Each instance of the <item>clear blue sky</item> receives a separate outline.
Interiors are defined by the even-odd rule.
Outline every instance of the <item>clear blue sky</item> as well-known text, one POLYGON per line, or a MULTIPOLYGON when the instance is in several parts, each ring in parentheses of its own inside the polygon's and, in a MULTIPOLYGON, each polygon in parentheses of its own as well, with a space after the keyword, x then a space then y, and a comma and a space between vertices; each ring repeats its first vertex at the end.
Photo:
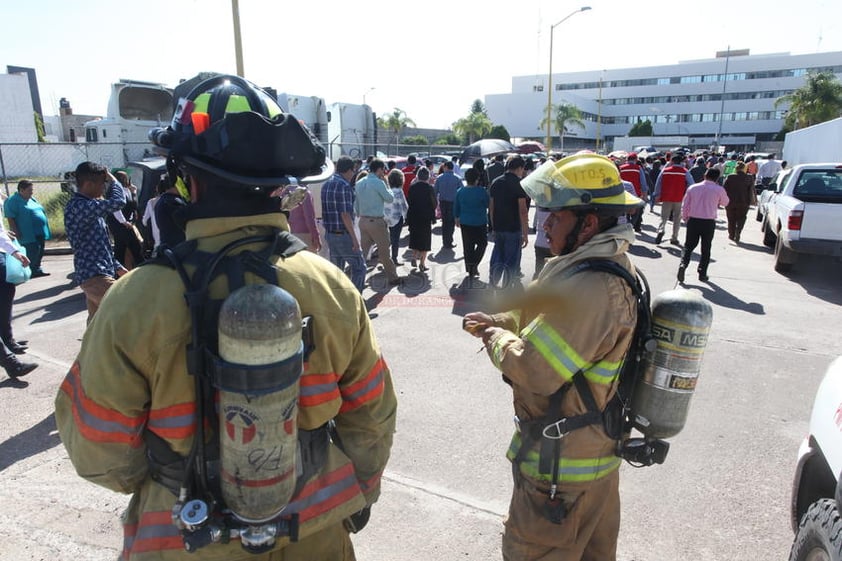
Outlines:
MULTIPOLYGON (((802 0, 790 3, 755 0, 732 2, 631 2, 627 0, 525 0, 509 3, 429 0, 403 3, 375 0, 353 3, 335 1, 239 0, 246 78, 291 94, 321 96, 329 102, 368 103, 380 115, 401 107, 418 126, 444 128, 468 113, 472 101, 487 94, 510 92, 512 76, 547 75, 550 26, 585 4, 593 9, 578 13, 555 29, 553 72, 674 64, 682 60, 712 58, 717 50, 750 48, 752 54, 842 51, 842 0, 802 0)), ((0 70, 9 65, 36 67, 45 115, 57 114, 58 100, 66 96, 77 114, 105 114, 111 83, 123 78, 161 82, 170 86, 201 71, 235 72, 231 0, 75 0, 0 0, 4 32, 0 52, 0 70)))

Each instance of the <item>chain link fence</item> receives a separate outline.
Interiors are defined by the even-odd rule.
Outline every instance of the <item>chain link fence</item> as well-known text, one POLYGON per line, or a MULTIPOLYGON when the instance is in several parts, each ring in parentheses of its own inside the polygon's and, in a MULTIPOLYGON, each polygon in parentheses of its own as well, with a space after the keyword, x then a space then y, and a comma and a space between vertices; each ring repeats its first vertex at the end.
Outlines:
POLYGON ((69 180, 68 174, 74 171, 77 165, 85 161, 97 162, 109 168, 118 168, 124 166, 126 162, 154 155, 151 144, 144 142, 132 143, 0 143, 0 173, 6 195, 16 190, 18 180, 27 179, 49 190, 58 189, 69 180))
MULTIPOLYGON (((147 142, 87 143, 0 143, 0 175, 6 195, 15 191, 19 180, 27 179, 48 190, 60 189, 62 183, 73 182, 67 174, 74 171, 77 165, 85 161, 97 162, 111 169, 123 167, 126 163, 154 156, 152 145, 147 142)), ((392 157, 405 157, 413 153, 421 159, 433 156, 459 156, 464 146, 431 144, 421 145, 400 143, 393 141, 384 143, 330 143, 325 147, 329 156, 333 161, 344 155, 365 160, 370 154, 385 159, 392 157)))

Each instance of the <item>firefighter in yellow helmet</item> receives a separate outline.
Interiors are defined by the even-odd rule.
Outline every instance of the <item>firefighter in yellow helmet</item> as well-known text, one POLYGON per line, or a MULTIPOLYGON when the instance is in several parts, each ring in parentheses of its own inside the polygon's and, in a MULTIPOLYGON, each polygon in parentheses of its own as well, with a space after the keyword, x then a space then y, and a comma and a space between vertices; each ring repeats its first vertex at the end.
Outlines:
POLYGON ((618 469, 621 461, 616 452, 617 429, 603 423, 603 412, 614 410, 619 371, 633 337, 637 317, 636 298, 628 283, 616 274, 586 266, 594 261, 607 262, 634 274, 634 269, 626 254, 635 236, 630 224, 618 224, 617 218, 645 203, 625 191, 615 165, 605 157, 593 154, 579 154, 544 164, 523 181, 522 186, 538 207, 552 212, 542 226, 553 255, 514 311, 492 315, 480 312, 466 314, 463 328, 484 341, 490 359, 513 389, 517 427, 506 455, 513 464, 514 489, 503 537, 503 559, 513 561, 569 561, 578 560, 609 561, 615 559, 620 516, 618 469))
MULTIPOLYGON (((349 533, 361 530, 380 491, 380 479, 389 455, 395 424, 396 400, 388 367, 382 357, 362 297, 341 270, 304 249, 304 244, 289 234, 281 200, 270 195, 282 186, 331 173, 322 145, 293 117, 285 114, 265 92, 237 76, 219 76, 198 84, 178 105, 171 127, 150 131, 150 138, 167 157, 171 174, 187 187, 191 201, 185 210, 186 241, 123 277, 112 287, 85 334, 80 351, 56 397, 56 418, 60 436, 78 473, 87 480, 133 497, 123 517, 122 560, 354 560, 349 533), (293 359, 263 364, 249 359, 279 334, 264 331, 238 338, 222 331, 223 317, 233 326, 240 316, 224 313, 234 288, 255 288, 256 283, 275 291, 283 288, 308 325, 298 332, 299 315, 291 322, 293 359), (267 516, 249 520, 249 506, 236 508, 226 488, 261 500, 285 484, 288 498, 267 506, 267 516), (256 477, 226 470, 227 441, 251 447, 249 458, 232 458, 260 473, 256 477), (248 407, 280 394, 273 385, 280 375, 287 396, 283 406, 263 408, 278 417, 256 418, 248 407), (222 391, 244 396, 241 409, 229 407, 221 400, 222 391), (240 361, 222 356, 223 342, 231 353, 232 341, 240 361), (274 434, 293 442, 282 447, 273 444, 274 434)), ((241 315, 244 326, 251 316, 241 315)))

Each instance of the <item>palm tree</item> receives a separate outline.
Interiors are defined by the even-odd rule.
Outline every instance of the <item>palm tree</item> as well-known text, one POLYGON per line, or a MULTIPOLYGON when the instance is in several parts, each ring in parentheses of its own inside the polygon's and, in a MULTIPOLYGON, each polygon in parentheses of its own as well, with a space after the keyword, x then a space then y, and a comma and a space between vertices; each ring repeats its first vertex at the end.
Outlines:
MULTIPOLYGON (((542 128, 546 127, 548 118, 552 119, 551 124, 555 126, 559 133, 560 145, 560 151, 563 151, 564 133, 568 130, 566 125, 572 125, 584 129, 585 125, 580 110, 574 105, 566 103, 559 103, 561 104, 551 106, 552 116, 546 115, 547 111, 545 108, 545 116, 539 126, 542 128)), ((547 150, 552 149, 548 145, 547 150)))
POLYGON ((778 98, 775 102, 775 108, 788 103, 789 107, 785 119, 784 127, 794 130, 806 127, 833 119, 842 115, 842 85, 832 72, 809 72, 804 85, 800 88, 791 93, 778 98))
POLYGON ((482 137, 493 129, 493 124, 487 115, 482 112, 471 112, 468 116, 453 123, 454 132, 459 135, 468 138, 468 144, 472 143, 477 139, 482 137))
POLYGON ((394 133, 396 149, 400 139, 400 135, 404 128, 408 126, 416 126, 415 122, 407 116, 406 112, 398 108, 394 108, 393 112, 385 117, 378 117, 378 125, 381 127, 394 133))

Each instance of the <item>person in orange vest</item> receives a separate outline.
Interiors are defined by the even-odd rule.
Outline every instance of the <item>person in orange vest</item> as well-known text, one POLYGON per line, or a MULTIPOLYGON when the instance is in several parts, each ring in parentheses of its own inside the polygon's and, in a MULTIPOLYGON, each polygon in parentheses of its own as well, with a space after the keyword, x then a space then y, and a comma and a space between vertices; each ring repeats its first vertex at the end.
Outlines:
MULTIPOLYGON (((623 180, 631 182, 634 186, 636 196, 646 201, 649 190, 649 184, 646 177, 646 173, 642 166, 638 163, 638 158, 636 152, 630 152, 627 157, 627 161, 619 167, 620 171, 620 175, 623 180)), ((635 214, 633 220, 634 232, 641 232, 642 216, 642 211, 635 214)))
POLYGON ((678 235, 680 227, 681 218, 680 214, 682 201, 687 188, 694 183, 693 177, 690 173, 682 164, 683 156, 678 154, 671 158, 671 164, 663 169, 655 183, 653 198, 662 204, 661 213, 661 219, 655 239, 655 245, 660 244, 664 235, 667 221, 672 219, 673 223, 671 241, 673 245, 680 246, 678 235))

